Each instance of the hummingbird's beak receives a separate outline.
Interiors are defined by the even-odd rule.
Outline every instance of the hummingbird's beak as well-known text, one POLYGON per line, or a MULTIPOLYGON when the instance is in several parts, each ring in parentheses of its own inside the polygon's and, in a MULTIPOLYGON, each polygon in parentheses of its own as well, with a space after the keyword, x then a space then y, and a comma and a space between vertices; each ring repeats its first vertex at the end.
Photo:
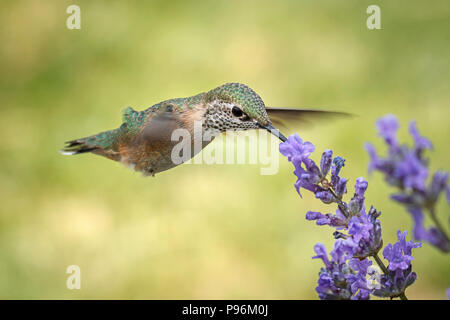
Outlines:
POLYGON ((277 137, 283 142, 285 142, 287 139, 283 134, 270 123, 264 126, 260 124, 261 128, 265 129, 270 132, 277 137))

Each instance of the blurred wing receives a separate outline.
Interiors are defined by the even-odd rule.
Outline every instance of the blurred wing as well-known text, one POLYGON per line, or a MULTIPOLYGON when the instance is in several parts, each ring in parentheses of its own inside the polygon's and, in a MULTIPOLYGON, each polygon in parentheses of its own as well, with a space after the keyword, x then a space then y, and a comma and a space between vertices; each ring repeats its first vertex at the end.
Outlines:
POLYGON ((271 120, 275 127, 291 130, 298 127, 312 127, 314 124, 319 123, 326 121, 338 119, 350 118, 354 115, 348 113, 342 112, 328 111, 305 109, 276 108, 267 107, 266 106, 266 110, 271 120))
POLYGON ((180 121, 179 116, 173 113, 169 112, 160 112, 160 113, 153 115, 149 121, 144 126, 140 133, 140 138, 144 139, 146 143, 151 144, 168 143, 171 141, 171 137, 174 130, 184 127, 180 121))

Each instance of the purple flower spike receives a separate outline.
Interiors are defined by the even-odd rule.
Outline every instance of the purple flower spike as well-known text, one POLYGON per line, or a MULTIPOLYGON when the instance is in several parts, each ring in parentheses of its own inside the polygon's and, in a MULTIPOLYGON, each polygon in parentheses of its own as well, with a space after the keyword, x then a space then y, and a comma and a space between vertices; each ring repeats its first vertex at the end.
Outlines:
POLYGON ((391 199, 392 199, 402 204, 414 206, 422 206, 425 199, 422 195, 416 195, 418 194, 412 195, 403 193, 399 192, 401 193, 393 194, 391 195, 391 199))
POLYGON ((320 243, 316 244, 314 248, 317 255, 312 258, 321 258, 324 263, 325 267, 320 270, 318 282, 316 289, 320 299, 330 300, 333 299, 348 300, 369 299, 370 290, 367 287, 367 282, 365 278, 367 274, 367 270, 371 263, 368 259, 355 259, 351 258, 351 248, 348 247, 343 240, 337 240, 331 254, 331 260, 329 260, 325 247, 320 243))
POLYGON ((313 257, 313 259, 317 259, 318 258, 322 260, 327 267, 330 265, 327 252, 325 247, 322 243, 318 243, 314 246, 314 250, 316 254, 317 255, 313 257))
POLYGON ((339 176, 340 169, 344 166, 345 162, 345 159, 339 156, 334 158, 332 167, 331 168, 331 183, 334 188, 335 191, 337 196, 341 198, 347 191, 346 185, 347 181, 348 180, 339 176))
POLYGON ((323 203, 328 204, 329 204, 335 201, 335 200, 332 194, 327 190, 326 191, 322 191, 318 192, 315 194, 316 198, 320 199, 323 203))
POLYGON ((346 226, 347 222, 345 216, 341 215, 343 214, 338 211, 336 215, 326 214, 325 215, 319 212, 309 211, 307 212, 306 217, 307 220, 316 220, 316 224, 319 225, 327 225, 338 228, 342 228, 342 227, 346 226))
POLYGON ((306 159, 303 159, 303 163, 305 166, 308 173, 308 177, 309 181, 316 184, 320 182, 321 180, 321 174, 320 170, 315 163, 315 162, 308 158, 304 158, 306 159))
POLYGON ((380 221, 377 219, 380 214, 373 206, 367 214, 363 212, 359 216, 355 216, 351 218, 348 224, 348 234, 352 236, 346 240, 348 244, 352 246, 353 254, 355 257, 362 258, 368 257, 378 253, 378 252, 382 246, 382 233, 380 221))
POLYGON ((365 210, 364 205, 365 197, 365 193, 367 189, 368 185, 367 181, 364 178, 360 177, 356 180, 355 187, 355 192, 353 197, 350 201, 349 204, 349 208, 352 215, 356 215, 360 213, 362 209, 363 210, 365 210))
POLYGON ((345 277, 347 281, 351 282, 351 291, 354 296, 351 297, 352 300, 365 300, 369 299, 370 293, 370 289, 368 288, 366 276, 369 268, 372 264, 372 263, 369 259, 365 259, 361 260, 357 258, 352 258, 354 259, 349 260, 348 266, 349 265, 353 271, 357 272, 357 274, 350 274, 345 277))
POLYGON ((389 262, 388 267, 389 273, 381 277, 381 288, 373 291, 373 294, 382 297, 396 297, 404 293, 405 289, 414 283, 418 276, 412 271, 411 262, 413 259, 411 252, 413 248, 417 248, 421 246, 421 244, 412 242, 413 241, 406 242, 407 231, 402 233, 400 230, 396 233, 399 241, 393 244, 388 244, 383 251, 383 255, 389 262))
POLYGON ((318 185, 321 181, 321 172, 313 160, 309 159, 310 154, 315 150, 314 145, 309 142, 305 142, 296 134, 290 136, 285 142, 281 143, 279 147, 280 151, 283 155, 287 156, 289 161, 293 163, 295 169, 294 173, 298 179, 294 186, 301 197, 300 187, 315 193, 326 190, 318 185))
POLYGON ((409 129, 410 133, 414 140, 416 150, 420 151, 426 149, 431 149, 433 148, 432 144, 429 139, 426 138, 420 135, 418 129, 417 130, 417 125, 415 121, 411 121, 409 127, 409 129))
POLYGON ((361 219, 357 217, 352 217, 349 223, 349 234, 353 236, 353 241, 358 244, 361 240, 361 239, 370 240, 371 235, 370 232, 373 228, 373 226, 370 222, 365 219, 361 219))
POLYGON ((296 168, 301 165, 302 159, 308 158, 311 153, 315 150, 315 146, 309 142, 305 142, 297 135, 299 134, 295 134, 288 137, 287 141, 284 142, 279 145, 279 150, 281 154, 288 157, 288 161, 292 162, 296 168))
POLYGON ((337 156, 333 159, 333 163, 335 167, 335 175, 338 176, 340 172, 341 168, 345 166, 345 159, 339 156, 337 156))
POLYGON ((306 215, 306 219, 311 221, 312 220, 316 220, 316 224, 319 225, 327 225, 331 224, 331 220, 330 217, 319 212, 308 211, 306 215))
POLYGON ((447 187, 448 173, 441 171, 436 171, 433 177, 428 190, 428 198, 432 201, 437 201, 438 198, 442 191, 444 191, 447 187))
POLYGON ((423 213, 421 209, 416 207, 412 207, 407 210, 411 213, 414 221, 414 235, 415 239, 419 240, 426 241, 435 246, 444 252, 450 252, 450 243, 444 234, 437 229, 432 227, 427 230, 423 223, 424 218, 423 213))
POLYGON ((404 157, 402 161, 398 162, 393 172, 393 176, 400 181, 402 181, 401 185, 405 188, 409 188, 414 189, 421 191, 425 191, 425 184, 428 174, 428 170, 417 157, 413 152, 408 152, 404 157))
POLYGON ((344 262, 352 257, 352 247, 348 245, 348 244, 345 240, 339 239, 334 243, 334 247, 330 254, 333 260, 334 261, 340 264, 346 263, 344 262))
POLYGON ((413 259, 411 256, 407 255, 403 255, 402 247, 401 247, 400 243, 395 243, 394 245, 390 244, 387 245, 383 251, 383 255, 389 262, 388 270, 392 271, 401 270, 405 270, 409 268, 410 264, 410 263, 413 259))
MULTIPOLYGON (((414 221, 414 239, 427 241, 441 250, 445 252, 450 252, 450 242, 449 237, 436 221, 434 210, 438 201, 440 194, 445 190, 448 204, 450 204, 450 187, 448 184, 448 172, 438 171, 433 174, 431 182, 427 183, 429 172, 429 162, 424 156, 425 149, 432 149, 432 144, 430 140, 424 137, 419 133, 416 122, 411 122, 409 126, 409 131, 414 141, 414 148, 407 145, 399 145, 397 141, 396 134, 398 127, 398 122, 394 116, 389 115, 377 121, 377 126, 379 133, 386 141, 389 149, 385 159, 377 155, 375 148, 370 144, 365 145, 371 159, 369 167, 369 171, 376 170, 383 173, 388 184, 398 188, 398 191, 391 195, 392 199, 405 206, 412 217, 414 221), (432 216, 435 226, 427 229, 423 226, 424 214, 428 213, 432 216)), ((357 207, 352 203, 355 208, 357 207)))
POLYGON ((399 125, 397 119, 394 115, 388 115, 379 119, 377 122, 378 134, 384 138, 387 144, 391 146, 392 147, 396 147, 398 143, 397 140, 396 134, 399 127, 399 125))
POLYGON ((371 173, 376 169, 380 169, 381 167, 379 164, 379 158, 377 155, 375 148, 372 144, 366 142, 364 146, 370 157, 370 160, 368 168, 369 173, 371 173))
POLYGON ((346 185, 347 183, 347 179, 343 178, 340 178, 335 187, 335 190, 338 197, 342 197, 347 191, 346 185))
POLYGON ((402 233, 399 229, 397 232, 397 236, 402 249, 404 253, 410 256, 411 256, 413 247, 414 248, 419 248, 423 245, 422 244, 418 242, 416 243, 410 240, 411 241, 406 242, 406 237, 408 233, 409 232, 405 231, 402 233))
POLYGON ((332 150, 328 149, 323 152, 320 164, 321 174, 322 172, 322 177, 325 177, 328 173, 331 167, 332 161, 332 150))
POLYGON ((364 198, 364 195, 368 187, 368 182, 362 177, 360 177, 356 179, 355 188, 355 195, 356 195, 360 198, 364 198))
POLYGON ((399 229, 397 235, 399 241, 394 244, 388 244, 383 251, 383 256, 389 261, 388 270, 392 271, 401 270, 407 270, 410 266, 410 262, 414 259, 411 255, 413 248, 417 248, 421 247, 421 243, 415 243, 411 241, 406 242, 406 236, 408 232, 406 231, 402 233, 399 229))
POLYGON ((447 184, 446 191, 446 195, 447 203, 450 204, 450 186, 448 185, 447 184))
MULTIPOLYGON (((295 168, 294 173, 298 178, 295 184, 298 192, 302 188, 312 192, 316 198, 327 204, 334 203, 337 208, 335 214, 312 211, 307 212, 305 219, 315 221, 317 225, 328 225, 336 229, 333 234, 335 239, 334 247, 329 256, 324 245, 319 243, 314 246, 315 255, 313 259, 321 259, 324 265, 320 271, 316 290, 320 299, 369 299, 371 294, 382 297, 404 297, 404 290, 418 279, 411 266, 413 248, 419 248, 421 244, 406 240, 407 232, 397 234, 399 241, 394 244, 389 244, 383 251, 384 257, 389 261, 387 274, 382 275, 377 272, 367 273, 372 263, 370 257, 376 260, 383 245, 381 224, 378 218, 381 213, 372 206, 366 212, 365 195, 369 183, 362 177, 356 179, 353 197, 348 203, 342 197, 347 191, 347 180, 339 175, 346 160, 338 156, 332 160, 333 153, 330 149, 323 152, 319 166, 309 157, 314 150, 314 145, 303 141, 297 134, 290 136, 288 140, 280 145, 280 152, 292 162, 295 168), (326 179, 331 168, 331 180, 326 179), (375 285, 369 281, 377 281, 375 285), (376 275, 376 279, 369 279, 376 275)), ((372 145, 365 145, 371 157, 371 168, 384 172, 388 183, 402 188, 402 192, 393 196, 396 201, 406 204, 411 208, 437 196, 445 189, 450 194, 447 183, 448 177, 443 173, 436 173, 428 191, 425 185, 425 181, 428 174, 427 163, 416 150, 411 150, 398 144, 396 134, 398 123, 395 117, 388 116, 377 121, 379 132, 389 144, 390 150, 386 159, 379 157, 372 145)), ((416 222, 415 235, 429 239, 443 239, 437 236, 436 229, 426 230, 423 226, 423 216, 420 210, 414 213, 416 222)), ((413 124, 411 131, 418 145, 425 147, 427 142, 418 133, 413 124)))

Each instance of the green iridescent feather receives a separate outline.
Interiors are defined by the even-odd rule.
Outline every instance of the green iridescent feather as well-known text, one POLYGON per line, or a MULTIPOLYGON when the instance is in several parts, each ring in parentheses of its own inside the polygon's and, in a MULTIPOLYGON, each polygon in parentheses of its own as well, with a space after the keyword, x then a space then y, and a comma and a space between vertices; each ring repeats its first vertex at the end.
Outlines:
POLYGON ((246 85, 238 83, 227 83, 212 90, 207 93, 207 101, 212 101, 218 99, 241 105, 243 111, 251 117, 257 120, 261 123, 266 124, 268 116, 265 110, 264 103, 258 94, 246 85))

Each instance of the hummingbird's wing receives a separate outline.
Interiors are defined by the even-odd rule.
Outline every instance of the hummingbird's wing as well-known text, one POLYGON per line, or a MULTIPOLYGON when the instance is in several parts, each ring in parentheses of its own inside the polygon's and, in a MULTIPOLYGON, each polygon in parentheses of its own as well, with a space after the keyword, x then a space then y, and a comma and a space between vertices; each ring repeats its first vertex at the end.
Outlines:
POLYGON ((172 113, 168 112, 159 112, 150 118, 148 122, 144 126, 141 131, 140 136, 144 139, 146 143, 151 144, 170 143, 172 134, 175 129, 182 127, 182 125, 178 116, 172 113))
POLYGON ((303 128, 312 126, 318 122, 322 122, 330 120, 346 118, 351 118, 353 115, 349 113, 341 112, 329 111, 306 109, 275 108, 271 107, 266 107, 266 110, 272 123, 277 127, 288 129, 294 128, 300 126, 303 128))

